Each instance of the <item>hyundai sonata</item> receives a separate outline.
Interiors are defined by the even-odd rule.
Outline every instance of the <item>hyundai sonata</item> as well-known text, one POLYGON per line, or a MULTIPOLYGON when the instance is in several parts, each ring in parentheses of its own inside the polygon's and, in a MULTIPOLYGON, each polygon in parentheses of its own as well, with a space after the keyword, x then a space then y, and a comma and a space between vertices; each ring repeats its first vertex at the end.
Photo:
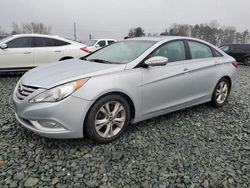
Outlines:
POLYGON ((163 38, 137 38, 115 43, 78 60, 74 59, 40 66, 27 72, 19 81, 14 91, 13 97, 16 110, 16 119, 24 126, 30 130, 42 136, 56 138, 78 138, 86 135, 99 142, 109 142, 119 137, 128 125, 167 113, 203 103, 210 102, 217 107, 224 105, 235 82, 237 63, 234 59, 216 47, 206 42, 197 39, 182 37, 167 37, 163 38))

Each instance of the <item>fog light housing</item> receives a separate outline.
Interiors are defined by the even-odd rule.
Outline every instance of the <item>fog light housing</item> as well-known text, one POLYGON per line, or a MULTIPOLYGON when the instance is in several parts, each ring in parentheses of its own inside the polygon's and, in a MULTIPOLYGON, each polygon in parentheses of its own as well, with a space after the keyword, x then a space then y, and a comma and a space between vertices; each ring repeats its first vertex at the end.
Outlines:
POLYGON ((41 120, 39 121, 30 121, 35 128, 42 131, 48 131, 52 132, 57 131, 65 131, 66 129, 64 128, 58 123, 54 121, 46 120, 41 120))
POLYGON ((38 123, 42 126, 46 128, 61 128, 61 126, 55 122, 51 121, 38 121, 38 123))

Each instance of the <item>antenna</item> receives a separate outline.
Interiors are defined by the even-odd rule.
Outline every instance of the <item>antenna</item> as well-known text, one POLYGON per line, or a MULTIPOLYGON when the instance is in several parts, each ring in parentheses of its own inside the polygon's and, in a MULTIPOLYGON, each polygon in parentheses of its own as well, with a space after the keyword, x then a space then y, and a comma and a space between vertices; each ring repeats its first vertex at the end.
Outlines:
POLYGON ((76 23, 74 21, 74 39, 76 42, 76 23))

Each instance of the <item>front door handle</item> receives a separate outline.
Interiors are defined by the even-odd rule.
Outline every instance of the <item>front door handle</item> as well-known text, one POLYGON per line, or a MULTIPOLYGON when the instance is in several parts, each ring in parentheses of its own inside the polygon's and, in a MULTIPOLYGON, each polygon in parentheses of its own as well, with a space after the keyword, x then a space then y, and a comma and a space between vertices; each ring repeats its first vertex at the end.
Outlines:
POLYGON ((53 51, 58 53, 59 52, 63 52, 60 50, 57 50, 53 51))
POLYGON ((190 69, 186 68, 183 68, 185 69, 182 71, 186 72, 190 69))
POLYGON ((29 51, 25 52, 23 53, 25 54, 31 54, 33 52, 27 52, 29 51))

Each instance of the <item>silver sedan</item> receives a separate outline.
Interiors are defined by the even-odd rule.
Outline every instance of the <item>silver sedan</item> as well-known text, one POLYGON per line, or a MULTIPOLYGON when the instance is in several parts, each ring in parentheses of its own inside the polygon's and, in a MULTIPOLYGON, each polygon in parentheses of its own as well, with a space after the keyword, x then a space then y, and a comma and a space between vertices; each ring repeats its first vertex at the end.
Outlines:
POLYGON ((16 110, 16 119, 24 126, 30 130, 42 136, 54 138, 78 138, 86 135, 95 140, 104 143, 112 141, 120 136, 128 125, 167 113, 203 103, 210 102, 216 107, 220 107, 224 105, 235 82, 238 63, 232 58, 216 47, 206 42, 192 38, 180 37, 167 37, 163 38, 137 38, 115 43, 80 59, 69 60, 40 66, 27 72, 19 81, 14 91, 13 97, 16 110))

